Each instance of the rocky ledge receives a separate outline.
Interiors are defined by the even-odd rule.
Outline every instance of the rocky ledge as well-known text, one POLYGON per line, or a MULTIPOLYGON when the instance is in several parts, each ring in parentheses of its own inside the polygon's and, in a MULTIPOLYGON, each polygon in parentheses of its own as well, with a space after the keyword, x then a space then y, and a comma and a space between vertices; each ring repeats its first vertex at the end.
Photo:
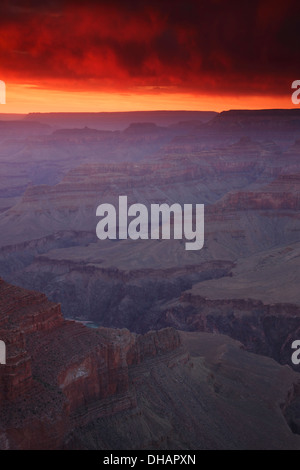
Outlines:
POLYGON ((242 344, 225 336, 203 333, 181 333, 171 328, 139 335, 130 333, 127 329, 88 328, 78 322, 63 320, 59 305, 51 302, 43 294, 18 288, 0 280, 0 337, 7 345, 7 364, 0 365, 0 449, 247 449, 300 449, 300 443, 298 415, 300 394, 299 375, 287 366, 281 366, 272 359, 252 354, 243 350, 242 344), (251 426, 247 425, 251 415, 251 426))
POLYGON ((2 426, 5 431, 0 441, 5 443, 4 448, 60 448, 64 443, 66 437, 75 427, 89 423, 91 413, 94 419, 136 407, 136 399, 134 389, 130 386, 129 367, 153 360, 162 361, 188 361, 188 355, 182 348, 178 332, 170 328, 155 332, 150 332, 143 336, 132 334, 127 330, 115 330, 103 328, 94 329, 86 327, 79 322, 63 320, 60 305, 50 302, 44 294, 25 290, 8 284, 0 279, 0 339, 5 342, 7 350, 7 364, 0 366, 0 435, 2 426))

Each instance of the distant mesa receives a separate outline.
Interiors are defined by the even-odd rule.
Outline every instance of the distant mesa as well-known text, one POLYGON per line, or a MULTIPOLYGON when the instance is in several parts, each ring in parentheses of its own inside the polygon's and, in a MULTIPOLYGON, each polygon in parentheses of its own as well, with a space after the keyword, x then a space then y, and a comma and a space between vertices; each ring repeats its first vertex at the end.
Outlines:
POLYGON ((168 129, 160 126, 158 126, 154 123, 150 122, 147 122, 143 123, 131 123, 128 128, 124 129, 124 133, 129 134, 150 134, 152 133, 163 132, 167 130, 168 129))
POLYGON ((23 118, 27 121, 37 120, 57 128, 67 127, 70 128, 87 126, 92 128, 108 130, 124 130, 133 122, 145 123, 150 122, 154 123, 158 126, 169 126, 177 123, 181 121, 196 120, 207 122, 218 114, 213 111, 133 111, 131 112, 110 112, 88 113, 30 113, 23 118))
POLYGON ((209 122, 209 126, 213 127, 217 130, 226 129, 231 132, 234 129, 244 129, 262 131, 270 130, 299 131, 300 129, 300 109, 268 109, 266 110, 234 110, 224 111, 217 115, 209 122))

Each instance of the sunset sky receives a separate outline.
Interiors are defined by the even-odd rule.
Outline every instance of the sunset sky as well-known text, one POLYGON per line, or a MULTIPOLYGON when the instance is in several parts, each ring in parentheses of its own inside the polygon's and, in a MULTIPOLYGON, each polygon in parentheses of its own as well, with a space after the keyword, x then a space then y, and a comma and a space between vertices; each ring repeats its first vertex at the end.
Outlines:
POLYGON ((272 0, 253 1, 219 0, 149 0, 71 1, 2 1, 0 7, 0 79, 6 82, 7 91, 6 104, 0 106, 0 113, 15 113, 62 111, 112 111, 164 109, 209 110, 219 111, 232 108, 294 108, 291 99, 291 83, 300 77, 299 63, 300 51, 300 2, 293 0, 276 1, 272 0))

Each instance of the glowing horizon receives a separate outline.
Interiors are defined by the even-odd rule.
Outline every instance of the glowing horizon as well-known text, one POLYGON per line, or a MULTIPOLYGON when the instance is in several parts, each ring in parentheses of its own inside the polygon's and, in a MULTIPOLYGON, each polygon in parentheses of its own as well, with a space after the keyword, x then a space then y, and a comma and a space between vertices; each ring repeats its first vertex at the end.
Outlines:
POLYGON ((204 94, 196 93, 164 92, 155 93, 106 91, 107 92, 87 91, 67 91, 56 89, 43 89, 31 84, 12 84, 6 83, 6 104, 0 106, 0 114, 19 114, 57 112, 110 112, 175 110, 198 111, 214 111, 218 112, 230 109, 287 109, 292 108, 291 95, 283 96, 271 96, 241 95, 237 96, 204 94))

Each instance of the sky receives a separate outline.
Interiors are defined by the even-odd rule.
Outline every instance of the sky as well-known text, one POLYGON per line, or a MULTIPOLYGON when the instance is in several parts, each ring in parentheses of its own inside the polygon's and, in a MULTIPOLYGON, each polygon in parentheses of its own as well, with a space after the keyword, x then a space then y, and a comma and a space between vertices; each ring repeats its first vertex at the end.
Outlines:
POLYGON ((271 108, 293 108, 291 83, 300 78, 300 2, 293 0, 253 0, 249 1, 223 0, 158 0, 54 1, 22 1, 2 0, 0 7, 0 79, 6 83, 6 104, 0 104, 0 113, 14 113, 68 111, 121 111, 165 109, 208 110, 271 108))

